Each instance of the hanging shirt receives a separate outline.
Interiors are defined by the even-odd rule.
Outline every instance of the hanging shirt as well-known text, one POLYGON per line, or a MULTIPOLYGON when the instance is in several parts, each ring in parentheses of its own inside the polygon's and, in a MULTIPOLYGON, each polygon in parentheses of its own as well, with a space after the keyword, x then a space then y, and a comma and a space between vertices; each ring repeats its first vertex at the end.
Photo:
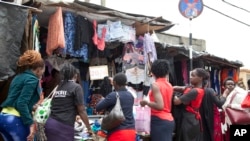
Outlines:
POLYGON ((126 70, 126 74, 128 82, 132 82, 134 84, 138 84, 142 82, 144 82, 144 69, 141 69, 137 67, 133 67, 135 68, 131 68, 126 70))
POLYGON ((144 47, 145 59, 144 59, 146 63, 149 59, 151 62, 155 62, 153 61, 157 60, 157 55, 155 45, 153 40, 150 34, 149 33, 145 33, 144 36, 144 44, 143 42, 144 47))
POLYGON ((78 15, 76 18, 76 29, 77 29, 75 33, 76 35, 74 40, 75 40, 74 50, 79 50, 82 46, 84 44, 90 45, 92 42, 91 37, 92 39, 93 34, 94 30, 93 32, 92 24, 88 19, 82 16, 78 15))

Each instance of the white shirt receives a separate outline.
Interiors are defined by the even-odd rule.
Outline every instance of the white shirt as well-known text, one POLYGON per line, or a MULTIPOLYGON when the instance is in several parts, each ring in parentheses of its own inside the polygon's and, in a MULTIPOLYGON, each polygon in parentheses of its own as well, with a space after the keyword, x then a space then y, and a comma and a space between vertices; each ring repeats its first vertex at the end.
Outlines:
MULTIPOLYGON (((245 90, 237 86, 236 86, 232 92, 231 91, 229 95, 228 95, 224 104, 222 107, 225 112, 225 110, 229 103, 230 105, 230 102, 232 97, 236 92, 236 95, 232 101, 231 106, 231 108, 236 109, 242 110, 249 109, 250 111, 250 108, 242 108, 241 105, 243 101, 248 94, 248 91, 245 90)), ((225 122, 229 125, 231 125, 231 122, 227 115, 225 113, 225 122)))

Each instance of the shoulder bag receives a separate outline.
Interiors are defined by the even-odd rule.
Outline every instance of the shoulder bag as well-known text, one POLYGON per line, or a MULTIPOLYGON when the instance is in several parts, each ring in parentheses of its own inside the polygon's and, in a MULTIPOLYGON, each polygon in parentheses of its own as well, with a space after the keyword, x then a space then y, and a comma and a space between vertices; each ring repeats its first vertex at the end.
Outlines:
POLYGON ((51 110, 50 107, 51 109, 51 104, 52 98, 53 98, 58 86, 56 86, 49 95, 49 96, 44 99, 41 104, 40 103, 34 113, 34 120, 38 123, 45 124, 50 114, 51 110))
POLYGON ((102 120, 101 128, 104 130, 110 130, 120 125, 125 119, 125 117, 122 110, 120 103, 120 99, 117 91, 116 93, 116 103, 112 110, 109 113, 105 113, 105 114, 102 120))
MULTIPOLYGON (((244 125, 245 124, 250 124, 250 111, 249 111, 246 109, 241 109, 243 110, 238 109, 234 109, 230 107, 226 107, 225 110, 225 112, 229 118, 232 124, 244 125)), ((232 96, 231 100, 230 100, 229 104, 231 104, 237 93, 234 93, 232 96)))

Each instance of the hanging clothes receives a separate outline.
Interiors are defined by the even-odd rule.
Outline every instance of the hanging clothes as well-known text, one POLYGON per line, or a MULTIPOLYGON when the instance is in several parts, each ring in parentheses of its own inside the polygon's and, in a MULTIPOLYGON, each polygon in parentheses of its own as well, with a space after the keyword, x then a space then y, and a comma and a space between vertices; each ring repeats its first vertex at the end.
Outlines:
POLYGON ((149 33, 145 33, 144 36, 144 41, 143 43, 144 47, 144 51, 145 55, 144 56, 145 58, 144 59, 146 63, 149 59, 150 62, 155 62, 153 61, 157 60, 157 55, 155 45, 153 39, 149 33))
POLYGON ((31 48, 32 46, 30 45, 34 44, 32 42, 32 38, 30 38, 32 34, 32 29, 31 31, 32 27, 32 12, 30 11, 29 10, 28 14, 25 27, 23 36, 22 41, 21 50, 21 54, 27 50, 31 50, 33 48, 31 48))
POLYGON ((32 49, 33 49, 39 52, 40 48, 39 35, 39 27, 40 29, 39 24, 37 17, 37 15, 34 15, 32 19, 32 31, 33 33, 32 34, 33 38, 32 36, 33 40, 32 38, 33 42, 32 49))
POLYGON ((134 84, 141 84, 139 83, 144 82, 145 77, 144 73, 144 69, 141 69, 137 67, 135 67, 133 68, 127 69, 125 74, 126 74, 128 80, 126 81, 128 82, 132 82, 134 84))
POLYGON ((105 42, 110 42, 117 41, 125 43, 130 42, 135 42, 136 38, 136 33, 135 28, 134 28, 131 26, 123 24, 121 21, 109 21, 109 19, 106 23, 102 24, 98 24, 97 27, 97 33, 99 38, 102 38, 102 31, 104 27, 106 30, 106 36, 104 38, 105 42))
POLYGON ((181 62, 182 74, 183 78, 184 82, 183 80, 185 86, 186 85, 188 84, 188 79, 189 79, 188 75, 189 75, 187 68, 188 68, 187 65, 187 64, 186 60, 182 60, 181 62))
POLYGON ((224 81, 227 77, 232 77, 233 78, 235 82, 237 82, 239 78, 238 77, 238 73, 236 69, 232 68, 225 68, 221 70, 221 81, 222 85, 224 81))
POLYGON ((134 47, 133 43, 128 43, 124 45, 123 52, 123 72, 124 70, 127 77, 127 82, 130 82, 134 84, 139 84, 144 82, 145 80, 145 71, 144 54, 143 56, 144 52, 143 46, 138 48, 139 47, 134 47))
POLYGON ((88 45, 92 44, 92 40, 91 39, 93 35, 94 31, 93 30, 92 23, 86 18, 79 15, 76 18, 76 29, 77 29, 76 31, 74 50, 79 50, 82 46, 82 44, 86 44, 88 45))
POLYGON ((70 55, 74 53, 74 49, 72 48, 74 48, 75 40, 74 41, 75 37, 76 26, 75 15, 73 13, 69 12, 65 12, 64 15, 64 27, 65 33, 64 33, 66 44, 65 43, 64 53, 66 54, 70 54, 70 55))
POLYGON ((184 83, 184 79, 182 74, 181 76, 182 72, 182 65, 181 61, 176 61, 178 62, 174 62, 174 67, 175 73, 177 84, 177 85, 184 86, 185 84, 184 83))
POLYGON ((50 16, 49 20, 48 29, 48 34, 47 43, 46 52, 48 55, 52 55, 53 51, 59 47, 64 49, 65 45, 64 31, 63 22, 62 9, 63 8, 59 7, 54 14, 50 16))
POLYGON ((92 38, 94 45, 96 45, 99 50, 102 51, 104 50, 105 46, 105 39, 107 31, 107 27, 102 27, 101 30, 101 35, 102 36, 98 37, 98 34, 96 30, 97 26, 97 23, 95 19, 93 22, 93 24, 94 34, 92 38))
POLYGON ((133 44, 132 43, 128 43, 124 45, 123 56, 123 65, 125 70, 131 68, 135 67, 136 66, 142 69, 144 69, 145 65, 144 58, 146 56, 142 55, 144 54, 144 52, 143 48, 135 48, 133 44))
POLYGON ((215 91, 219 94, 221 93, 221 89, 220 88, 221 86, 219 82, 220 82, 219 73, 220 75, 220 70, 215 70, 215 74, 214 72, 215 78, 214 77, 215 88, 214 86, 215 91))
POLYGON ((69 12, 65 12, 64 17, 64 23, 65 37, 66 45, 64 49, 63 54, 65 54, 70 55, 70 56, 79 58, 80 60, 84 62, 88 62, 89 60, 88 46, 85 42, 82 34, 83 30, 80 29, 84 27, 81 27, 82 19, 84 17, 78 16, 77 15, 78 19, 73 13, 69 12), (82 31, 80 34, 78 30, 82 31), (78 21, 76 20, 77 18, 78 20, 78 21))

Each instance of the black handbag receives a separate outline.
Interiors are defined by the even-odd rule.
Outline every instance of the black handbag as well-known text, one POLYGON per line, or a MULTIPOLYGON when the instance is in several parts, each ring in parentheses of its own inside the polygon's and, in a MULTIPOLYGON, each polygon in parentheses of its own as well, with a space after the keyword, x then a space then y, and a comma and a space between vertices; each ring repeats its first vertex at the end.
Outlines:
POLYGON ((125 119, 125 117, 122 110, 120 103, 120 99, 118 94, 116 91, 116 103, 112 110, 108 113, 105 113, 105 114, 102 120, 101 127, 104 130, 110 130, 120 125, 125 119))

